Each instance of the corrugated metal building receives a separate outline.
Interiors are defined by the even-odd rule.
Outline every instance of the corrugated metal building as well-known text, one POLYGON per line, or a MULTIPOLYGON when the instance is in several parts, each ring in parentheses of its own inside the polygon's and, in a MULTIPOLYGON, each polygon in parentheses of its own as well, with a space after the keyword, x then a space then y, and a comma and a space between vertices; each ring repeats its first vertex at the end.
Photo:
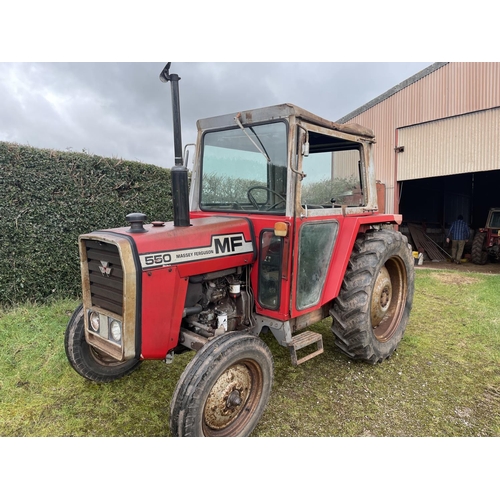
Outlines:
POLYGON ((446 227, 461 213, 473 228, 484 226, 489 206, 500 206, 500 63, 493 62, 475 63, 450 62, 433 64, 370 102, 337 121, 341 123, 355 122, 374 130, 377 142, 374 149, 377 178, 386 186, 385 203, 386 212, 402 212, 404 221, 430 224, 442 228, 446 227))

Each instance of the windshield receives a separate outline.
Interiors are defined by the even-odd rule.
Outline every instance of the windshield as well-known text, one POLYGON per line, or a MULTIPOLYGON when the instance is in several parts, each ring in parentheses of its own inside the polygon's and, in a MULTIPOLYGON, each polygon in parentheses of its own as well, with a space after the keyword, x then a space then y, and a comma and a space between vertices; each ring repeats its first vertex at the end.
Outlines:
POLYGON ((238 128, 206 133, 203 138, 201 193, 200 206, 202 210, 245 212, 261 212, 284 213, 286 206, 287 156, 287 128, 284 122, 265 124, 245 127, 245 132, 238 128))
POLYGON ((498 212, 493 212, 491 213, 491 217, 488 226, 491 228, 500 228, 500 211, 496 211, 498 212))

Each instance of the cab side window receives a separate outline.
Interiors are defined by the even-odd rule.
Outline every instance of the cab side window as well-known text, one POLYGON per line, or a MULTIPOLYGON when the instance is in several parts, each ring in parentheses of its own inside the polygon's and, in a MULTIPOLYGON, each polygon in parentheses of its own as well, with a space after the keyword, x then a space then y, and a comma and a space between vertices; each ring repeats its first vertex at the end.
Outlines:
POLYGON ((299 247, 296 300, 296 309, 301 310, 316 305, 320 300, 330 263, 334 245, 338 231, 338 222, 334 220, 325 222, 323 221, 306 223, 301 226, 299 237, 299 247))
POLYGON ((343 205, 350 207, 358 207, 366 204, 363 188, 363 179, 361 173, 361 146, 357 143, 343 140, 310 131, 309 136, 310 147, 308 156, 303 157, 302 164, 302 169, 306 176, 302 181, 301 194, 301 204, 311 209, 339 207, 343 205))

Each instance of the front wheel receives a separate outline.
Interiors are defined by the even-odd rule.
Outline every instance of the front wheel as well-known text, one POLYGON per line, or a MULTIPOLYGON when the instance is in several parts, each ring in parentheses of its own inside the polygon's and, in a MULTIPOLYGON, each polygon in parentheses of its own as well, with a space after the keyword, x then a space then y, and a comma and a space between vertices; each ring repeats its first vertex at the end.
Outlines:
POLYGON ((271 391, 273 380, 273 361, 271 352, 264 342, 256 336, 238 333, 221 336, 206 344, 189 363, 178 382, 172 399, 170 423, 171 433, 175 436, 209 437, 248 436, 254 429, 263 413, 271 391))
POLYGON ((83 311, 83 305, 80 305, 74 312, 70 320, 65 333, 65 349, 68 360, 73 369, 81 376, 95 382, 110 382, 120 378, 134 371, 140 365, 140 360, 135 359, 124 361, 119 361, 94 348, 86 342, 85 337, 83 311))
POLYGON ((360 235, 356 241, 344 278, 341 289, 331 308, 330 313, 333 319, 332 330, 335 336, 335 344, 347 355, 353 359, 360 360, 373 364, 380 362, 389 357, 397 347, 402 338, 408 321, 414 295, 414 267, 413 260, 406 237, 397 231, 381 230, 360 235))

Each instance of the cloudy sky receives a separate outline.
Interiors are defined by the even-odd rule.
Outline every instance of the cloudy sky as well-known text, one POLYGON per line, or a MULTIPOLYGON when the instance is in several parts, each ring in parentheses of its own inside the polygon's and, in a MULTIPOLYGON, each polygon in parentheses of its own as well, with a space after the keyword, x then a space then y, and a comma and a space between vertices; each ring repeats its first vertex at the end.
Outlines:
POLYGON ((227 0, 161 3, 153 0, 127 5, 117 1, 87 0, 84 6, 56 0, 6 2, 2 11, 4 22, 0 31, 0 140, 49 149, 79 151, 170 167, 174 165, 170 84, 160 83, 159 74, 168 60, 173 60, 171 73, 179 73, 183 143, 195 142, 196 119, 288 102, 295 104, 328 119, 337 120, 436 61, 459 60, 487 60, 496 44, 496 21, 494 16, 484 16, 481 11, 449 10, 448 3, 422 0, 416 10, 413 4, 392 0, 344 2, 327 3, 315 0, 288 9, 284 3, 256 0, 249 4, 227 0), (429 15, 432 10, 432 20, 447 19, 433 30, 429 15), (468 23, 467 36, 463 36, 463 23, 468 23), (473 53, 478 44, 482 51, 473 53), (245 61, 231 63, 210 61, 245 61))
MULTIPOLYGON (((0 140, 19 144, 65 151, 86 151, 93 154, 139 161, 165 167, 173 167, 171 92, 170 85, 158 80, 166 61, 143 63, 72 63, 12 62, 0 63, 0 140)), ((196 119, 282 103, 293 103, 328 119, 337 120, 426 67, 433 62, 365 63, 360 62, 314 63, 193 63, 173 62, 170 71, 180 76, 181 119, 184 144, 196 141, 196 119)))

